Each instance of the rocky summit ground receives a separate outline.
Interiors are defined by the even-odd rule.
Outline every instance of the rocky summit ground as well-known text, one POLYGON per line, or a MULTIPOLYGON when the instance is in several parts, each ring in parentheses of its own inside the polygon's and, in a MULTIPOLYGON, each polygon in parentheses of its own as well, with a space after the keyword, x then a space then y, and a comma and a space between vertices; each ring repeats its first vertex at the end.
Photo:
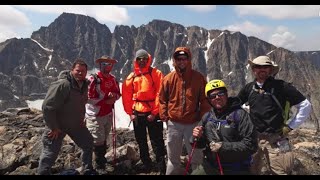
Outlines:
MULTIPOLYGON (((42 112, 26 108, 18 108, 16 109, 8 109, 0 113, 0 175, 35 175, 38 165, 41 148, 41 137, 44 127, 42 112)), ((155 175, 159 174, 155 163, 149 172, 144 172, 141 168, 141 162, 139 161, 138 148, 132 131, 128 129, 117 129, 116 144, 117 142, 116 157, 116 161, 113 161, 114 154, 111 145, 106 156, 109 162, 105 170, 97 171, 102 175, 155 175)), ((298 129, 290 132, 290 138, 294 148, 294 152, 296 156, 295 165, 293 174, 298 175, 320 175, 320 137, 311 129, 298 129)), ((67 170, 79 168, 81 163, 80 158, 80 150, 68 136, 64 140, 58 159, 52 169, 54 174, 61 174, 67 170)), ((185 166, 187 159, 184 152, 181 158, 182 166, 185 166)), ((152 159, 155 160, 151 149, 149 154, 152 154, 152 159)))

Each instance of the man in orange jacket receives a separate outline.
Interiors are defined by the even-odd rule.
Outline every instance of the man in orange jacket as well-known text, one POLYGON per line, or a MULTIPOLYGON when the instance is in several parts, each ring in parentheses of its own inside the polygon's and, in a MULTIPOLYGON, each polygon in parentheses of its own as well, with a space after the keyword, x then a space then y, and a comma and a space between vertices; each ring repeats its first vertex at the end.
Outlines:
MULTIPOLYGON (((160 109, 159 109, 161 120, 167 121, 168 127, 167 138, 168 142, 167 146, 168 156, 168 161, 166 173, 168 175, 176 175, 183 174, 184 170, 181 169, 180 156, 182 152, 183 140, 189 142, 189 139, 192 135, 193 128, 197 125, 204 113, 210 110, 210 106, 205 96, 205 90, 206 80, 202 74, 192 69, 191 58, 192 60, 190 49, 186 47, 178 47, 175 51, 173 55, 175 71, 168 74, 163 79, 159 95, 160 109)), ((191 165, 192 170, 196 169, 202 162, 202 150, 196 149, 193 154, 191 165)), ((185 144, 189 155, 191 152, 191 147, 190 143, 186 143, 185 144)))
POLYGON ((161 71, 155 68, 150 67, 152 60, 151 55, 143 49, 139 49, 136 53, 134 61, 134 70, 123 83, 122 88, 122 99, 125 112, 128 114, 133 122, 134 131, 136 140, 139 146, 140 154, 140 158, 143 164, 143 169, 149 172, 152 164, 150 157, 147 141, 147 133, 146 128, 148 128, 148 132, 154 152, 156 156, 157 165, 161 174, 165 174, 166 165, 165 162, 165 154, 166 154, 163 137, 163 125, 162 121, 159 121, 159 101, 158 96, 163 75, 161 71))

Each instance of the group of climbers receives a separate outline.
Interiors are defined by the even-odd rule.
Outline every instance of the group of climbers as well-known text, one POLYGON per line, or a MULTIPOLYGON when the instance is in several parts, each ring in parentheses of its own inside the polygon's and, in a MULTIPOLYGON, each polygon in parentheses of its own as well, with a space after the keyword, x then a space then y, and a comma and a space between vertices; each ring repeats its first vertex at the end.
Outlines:
POLYGON ((58 155, 64 136, 69 135, 82 150, 82 173, 93 171, 93 167, 104 170, 107 162, 105 157, 108 146, 110 130, 112 132, 112 145, 115 146, 115 120, 114 103, 122 96, 123 107, 133 124, 135 138, 139 147, 140 159, 142 164, 141 169, 146 172, 150 171, 153 163, 150 157, 147 140, 149 135, 153 151, 156 157, 156 166, 161 175, 198 174, 291 174, 293 166, 293 156, 287 135, 291 131, 303 123, 309 115, 311 110, 311 104, 292 84, 274 78, 280 68, 266 56, 260 56, 249 62, 255 79, 244 87, 236 97, 229 97, 227 86, 222 80, 216 79, 207 82, 205 77, 199 72, 192 68, 192 55, 190 49, 186 47, 177 47, 173 54, 173 63, 175 70, 164 76, 160 70, 152 66, 152 57, 146 50, 141 49, 136 52, 133 62, 133 70, 122 83, 122 92, 120 92, 119 83, 110 72, 117 61, 111 57, 103 56, 95 61, 100 69, 97 73, 93 74, 86 80, 87 66, 82 59, 75 61, 71 71, 61 72, 58 80, 50 86, 42 107, 46 126, 42 139, 43 149, 40 158, 38 174, 50 174, 50 170, 58 155), (184 144, 189 155, 186 169, 182 167, 180 157, 184 144), (286 114, 291 106, 297 107, 298 111, 289 123, 286 114), (167 123, 167 142, 166 147, 163 136, 163 123, 167 123), (244 103, 248 103, 250 111, 246 111, 241 107, 244 103), (93 154, 94 165, 91 164, 93 154))

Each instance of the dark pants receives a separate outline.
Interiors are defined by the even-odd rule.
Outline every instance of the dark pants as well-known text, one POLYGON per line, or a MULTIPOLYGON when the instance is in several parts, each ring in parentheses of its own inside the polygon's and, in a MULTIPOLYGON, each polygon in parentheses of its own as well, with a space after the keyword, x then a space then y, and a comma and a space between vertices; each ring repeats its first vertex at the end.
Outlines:
MULTIPOLYGON (((222 171, 223 175, 251 175, 250 170, 248 165, 237 163, 229 164, 231 163, 221 163, 222 171)), ((221 175, 221 170, 220 172, 219 166, 216 162, 212 163, 207 160, 209 159, 204 159, 203 164, 201 165, 196 169, 192 171, 191 175, 221 175)))
POLYGON ((148 114, 143 115, 137 116, 137 118, 134 122, 134 131, 135 137, 139 147, 140 154, 140 158, 143 163, 151 163, 147 141, 147 128, 153 151, 156 156, 156 161, 159 162, 164 160, 164 156, 166 155, 166 152, 164 144, 163 133, 163 122, 157 122, 158 119, 159 121, 159 116, 157 115, 154 120, 154 121, 150 122, 146 119, 148 114))
POLYGON ((93 143, 93 139, 90 133, 87 128, 83 127, 85 128, 79 128, 75 130, 71 130, 65 133, 65 132, 59 135, 57 139, 53 140, 51 140, 48 136, 49 129, 47 128, 46 127, 42 136, 42 141, 43 147, 39 162, 38 174, 43 175, 52 173, 51 172, 51 168, 54 164, 59 154, 62 144, 64 137, 65 137, 67 133, 70 137, 75 143, 82 151, 82 165, 84 169, 92 169, 92 163, 93 143))

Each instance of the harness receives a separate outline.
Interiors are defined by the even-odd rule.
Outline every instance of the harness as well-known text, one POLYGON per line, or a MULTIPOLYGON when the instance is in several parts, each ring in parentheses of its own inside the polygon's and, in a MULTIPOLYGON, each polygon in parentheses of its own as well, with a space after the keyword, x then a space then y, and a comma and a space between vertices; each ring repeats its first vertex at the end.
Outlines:
MULTIPOLYGON (((152 74, 153 68, 154 67, 149 67, 147 72, 142 73, 137 75, 134 71, 134 73, 132 77, 132 82, 133 82, 135 81, 133 80, 137 77, 139 77, 143 75, 150 75, 152 82, 152 86, 154 86, 154 82, 152 74)), ((139 102, 145 102, 149 107, 150 108, 151 108, 151 104, 150 106, 149 102, 154 102, 155 100, 156 99, 144 100, 135 99, 134 101, 139 102)), ((134 88, 134 87, 133 83, 132 84, 132 88, 134 88)), ((137 113, 134 109, 134 113, 136 114, 137 113)))
MULTIPOLYGON (((90 76, 92 76, 94 78, 93 83, 95 83, 96 88, 100 83, 101 85, 101 81, 102 81, 100 77, 99 78, 97 74, 90 74, 90 76)), ((116 86, 117 86, 118 83, 117 82, 114 77, 113 80, 113 81, 116 86)), ((120 91, 119 88, 118 90, 120 91)))
POLYGON ((154 86, 154 81, 152 75, 152 73, 153 67, 149 67, 147 72, 142 73, 137 75, 134 71, 134 73, 132 77, 133 80, 131 81, 134 81, 134 78, 144 75, 149 74, 151 77, 152 82, 152 86, 154 86))
POLYGON ((214 113, 212 111, 208 113, 207 117, 205 119, 204 124, 208 123, 206 122, 208 121, 213 122, 215 126, 215 128, 219 133, 222 124, 223 125, 230 124, 234 123, 236 129, 237 127, 238 129, 239 121, 240 123, 240 118, 237 113, 239 109, 237 109, 229 115, 228 116, 227 115, 225 120, 218 119, 214 113))
MULTIPOLYGON (((226 118, 222 120, 217 118, 214 112, 213 111, 209 112, 204 121, 204 125, 205 124, 209 122, 212 122, 214 125, 213 133, 216 137, 216 141, 221 141, 221 139, 219 135, 218 135, 221 128, 223 126, 225 127, 230 126, 230 128, 238 128, 240 120, 240 118, 238 114, 239 109, 237 109, 227 116, 226 117, 226 118)), ((251 166, 252 162, 252 156, 249 156, 248 159, 245 160, 240 162, 226 163, 221 163, 222 167, 227 167, 234 170, 240 170, 244 168, 248 168, 251 166)), ((213 161, 209 161, 210 164, 214 166, 218 166, 218 163, 213 161)), ((208 131, 207 127, 206 130, 207 131, 208 131)))

